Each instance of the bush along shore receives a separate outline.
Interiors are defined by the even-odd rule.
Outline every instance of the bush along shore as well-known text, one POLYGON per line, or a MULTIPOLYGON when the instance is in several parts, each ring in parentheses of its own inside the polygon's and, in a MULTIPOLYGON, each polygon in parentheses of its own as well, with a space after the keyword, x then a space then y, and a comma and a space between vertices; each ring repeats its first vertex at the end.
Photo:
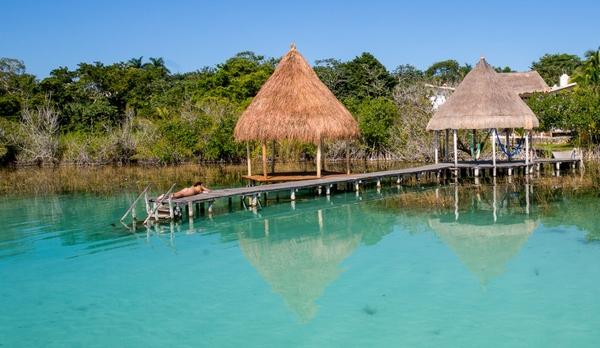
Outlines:
MULTIPOLYGON (((39 79, 27 73, 23 62, 9 58, 0 58, 0 163, 4 165, 53 164, 61 163, 84 164, 134 163, 151 164, 173 164, 185 162, 237 162, 246 158, 246 146, 235 142, 232 135, 238 117, 274 70, 278 60, 243 51, 221 64, 187 73, 171 73, 161 58, 151 58, 146 62, 142 57, 107 65, 100 63, 80 63, 75 70, 63 67, 52 70, 47 78, 39 79)), ((405 161, 430 161, 432 154, 432 134, 426 132, 425 127, 433 112, 430 98, 435 92, 431 85, 456 86, 471 68, 469 64, 460 64, 454 60, 439 61, 423 71, 411 65, 400 65, 391 72, 371 54, 365 53, 345 62, 334 59, 317 60, 313 68, 318 76, 344 104, 358 121, 361 137, 351 144, 351 157, 364 159, 389 159, 405 161)), ((542 130, 561 129, 570 131, 570 146, 584 147, 588 158, 598 158, 600 137, 600 50, 586 52, 584 57, 568 54, 549 54, 532 63, 531 68, 537 70, 549 85, 556 84, 561 73, 571 74, 578 87, 570 91, 557 94, 536 94, 526 100, 540 120, 542 130)), ((314 145, 280 141, 277 145, 277 160, 312 159, 315 153, 314 145)), ((345 157, 345 143, 332 142, 324 145, 328 160, 345 157)), ((459 147, 465 158, 469 156, 469 133, 460 133, 459 147)), ((254 144, 250 149, 257 158, 260 144, 254 144)), ((503 72, 513 71, 509 67, 495 68, 503 72)))

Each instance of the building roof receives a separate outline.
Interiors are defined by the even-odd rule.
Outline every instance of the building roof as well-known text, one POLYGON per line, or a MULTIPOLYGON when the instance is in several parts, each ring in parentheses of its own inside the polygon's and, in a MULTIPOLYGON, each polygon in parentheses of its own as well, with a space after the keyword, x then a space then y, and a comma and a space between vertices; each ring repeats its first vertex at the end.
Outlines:
POLYGON ((531 94, 537 92, 549 92, 551 89, 542 78, 537 71, 531 71, 527 72, 521 72, 499 73, 498 76, 501 80, 503 80, 508 87, 512 89, 520 95, 526 95, 531 94))
POLYGON ((321 81, 302 55, 297 50, 293 44, 288 53, 283 57, 272 75, 265 83, 241 116, 234 130, 235 139, 239 141, 258 140, 264 141, 289 139, 317 143, 322 139, 343 139, 354 138, 359 135, 358 124, 351 114, 326 86, 321 81))
POLYGON ((427 126, 427 130, 462 129, 516 128, 532 129, 539 126, 539 121, 533 112, 512 88, 510 88, 494 69, 482 57, 475 68, 468 73, 447 101, 437 109, 427 126))

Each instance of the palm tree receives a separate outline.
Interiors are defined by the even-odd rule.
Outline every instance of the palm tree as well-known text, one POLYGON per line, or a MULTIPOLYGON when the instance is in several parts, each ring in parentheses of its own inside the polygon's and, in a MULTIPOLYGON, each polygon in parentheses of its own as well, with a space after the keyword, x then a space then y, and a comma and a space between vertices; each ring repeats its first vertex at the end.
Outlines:
POLYGON ((595 90, 600 89, 600 48, 597 50, 590 50, 585 53, 586 60, 582 66, 576 70, 573 80, 574 81, 581 85, 590 87, 595 90))
POLYGON ((138 57, 140 58, 132 58, 127 62, 127 66, 134 68, 141 68, 142 66, 143 56, 138 57))

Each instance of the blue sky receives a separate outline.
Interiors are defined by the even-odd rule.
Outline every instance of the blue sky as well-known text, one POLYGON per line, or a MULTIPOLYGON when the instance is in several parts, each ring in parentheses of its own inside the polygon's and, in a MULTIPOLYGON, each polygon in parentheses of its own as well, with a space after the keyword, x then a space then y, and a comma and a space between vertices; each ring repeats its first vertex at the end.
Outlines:
POLYGON ((508 65, 517 70, 526 70, 532 62, 545 53, 567 52, 581 55, 587 50, 600 46, 600 1, 451 1, 308 1, 112 1, 63 1, 2 0, 0 28, 0 56, 22 59, 32 73, 44 78, 54 67, 67 66, 73 69, 80 61, 110 63, 136 57, 164 57, 171 71, 184 72, 219 63, 238 52, 248 50, 268 56, 282 56, 293 40, 308 61, 332 57, 347 60, 365 51, 371 52, 389 68, 408 63, 423 69, 435 61, 451 58, 474 64, 482 54, 494 65, 508 65))

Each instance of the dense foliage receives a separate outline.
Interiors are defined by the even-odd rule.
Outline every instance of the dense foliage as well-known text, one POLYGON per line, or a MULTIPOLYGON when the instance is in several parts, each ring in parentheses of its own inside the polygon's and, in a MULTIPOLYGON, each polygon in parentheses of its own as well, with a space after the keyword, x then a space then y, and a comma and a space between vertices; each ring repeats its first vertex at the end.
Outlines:
MULTIPOLYGON (((73 70, 63 66, 53 70, 42 80, 26 72, 24 63, 16 59, 0 58, 0 161, 22 163, 107 163, 111 162, 176 163, 184 161, 234 161, 245 157, 245 146, 234 141, 232 134, 238 117, 274 70, 278 60, 243 51, 219 65, 187 73, 171 73, 162 58, 136 58, 108 65, 98 62, 80 64, 73 70)), ((408 160, 421 160, 430 155, 431 135, 424 131, 432 112, 429 98, 432 92, 428 84, 456 86, 472 67, 453 60, 438 61, 423 71, 411 65, 400 65, 391 72, 370 53, 364 53, 348 61, 329 59, 316 61, 314 69, 318 76, 349 109, 358 121, 363 136, 353 146, 353 155, 363 157, 383 157, 408 160)), ((580 87, 572 92, 553 95, 537 95, 529 99, 529 104, 540 117, 544 128, 570 128, 594 142, 600 134, 598 52, 588 52, 584 60, 572 55, 545 55, 532 65, 550 82, 558 78, 558 73, 573 73, 580 87)), ((277 148, 281 158, 297 158, 300 153, 311 157, 314 146, 284 142, 277 148)), ((343 144, 328 143, 328 156, 341 156, 343 144)), ((512 71, 508 66, 496 71, 512 71)))
MULTIPOLYGON (((528 99, 528 104, 540 120, 540 125, 543 130, 559 129, 573 131, 575 141, 580 145, 588 146, 600 142, 600 49, 595 51, 590 51, 585 54, 586 59, 578 64, 572 72, 573 76, 572 80, 578 83, 574 90, 553 94, 536 94, 528 99)), ((558 66, 551 69, 557 69, 564 64, 561 60, 558 66)))

